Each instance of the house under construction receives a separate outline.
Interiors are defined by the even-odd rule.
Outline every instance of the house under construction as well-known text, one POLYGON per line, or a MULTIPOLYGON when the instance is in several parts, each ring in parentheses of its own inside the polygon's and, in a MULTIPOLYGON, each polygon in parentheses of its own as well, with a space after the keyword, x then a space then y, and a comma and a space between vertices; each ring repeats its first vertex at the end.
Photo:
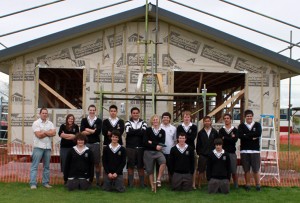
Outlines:
MULTIPOLYGON (((64 122, 66 114, 73 113, 78 124, 87 111, 87 107, 91 104, 98 106, 102 117, 107 117, 107 109, 112 104, 116 104, 119 108, 119 115, 125 119, 129 117, 131 108, 135 106, 140 107, 143 118, 148 119, 154 113, 161 114, 166 111, 173 112, 173 121, 180 121, 182 111, 189 110, 193 113, 193 121, 199 121, 207 114, 213 116, 215 123, 221 122, 222 115, 226 112, 234 114, 236 119, 243 119, 241 112, 248 108, 253 109, 256 121, 261 114, 273 114, 278 120, 280 105, 280 80, 300 74, 300 63, 264 48, 179 15, 160 8, 158 16, 154 5, 146 5, 37 39, 0 51, 0 71, 9 74, 10 81, 9 96, 9 141, 32 144, 32 131, 31 127, 40 107, 48 107, 50 118, 57 128, 64 122)), ((54 144, 59 143, 59 139, 56 135, 54 144)))

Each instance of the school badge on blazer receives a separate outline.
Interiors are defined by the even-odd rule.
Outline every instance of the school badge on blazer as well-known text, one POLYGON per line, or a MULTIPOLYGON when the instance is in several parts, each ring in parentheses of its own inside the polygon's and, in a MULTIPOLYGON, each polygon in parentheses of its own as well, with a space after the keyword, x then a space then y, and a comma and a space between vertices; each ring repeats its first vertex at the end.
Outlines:
POLYGON ((120 152, 119 150, 118 155, 121 156, 121 151, 120 152))
POLYGON ((189 155, 189 151, 187 151, 184 153, 188 156, 189 155))
POLYGON ((223 160, 226 161, 226 156, 223 156, 223 160))

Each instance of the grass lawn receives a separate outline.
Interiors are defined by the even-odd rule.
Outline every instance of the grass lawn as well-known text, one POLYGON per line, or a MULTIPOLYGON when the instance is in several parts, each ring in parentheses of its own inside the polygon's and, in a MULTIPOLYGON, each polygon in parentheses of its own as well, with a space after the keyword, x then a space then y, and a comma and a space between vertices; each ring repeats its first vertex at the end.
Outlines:
POLYGON ((47 203, 53 202, 57 203, 66 202, 99 202, 103 203, 107 202, 112 203, 120 203, 133 202, 137 203, 148 202, 158 203, 163 202, 167 202, 171 203, 176 202, 184 202, 191 203, 195 202, 200 203, 212 202, 219 203, 223 202, 238 203, 254 203, 258 202, 267 203, 282 203, 299 202, 300 196, 299 188, 278 188, 262 187, 262 192, 257 192, 253 187, 249 193, 245 191, 241 188, 237 190, 232 189, 229 195, 216 194, 212 195, 207 194, 207 187, 203 187, 202 190, 198 190, 189 192, 175 192, 166 187, 160 188, 156 194, 152 193, 149 188, 145 189, 136 189, 138 188, 128 189, 125 193, 105 192, 95 187, 88 191, 74 191, 70 192, 61 185, 56 185, 51 189, 47 189, 40 187, 36 190, 30 190, 29 185, 24 183, 0 183, 0 203, 25 203, 29 202, 31 203, 36 202, 47 203))

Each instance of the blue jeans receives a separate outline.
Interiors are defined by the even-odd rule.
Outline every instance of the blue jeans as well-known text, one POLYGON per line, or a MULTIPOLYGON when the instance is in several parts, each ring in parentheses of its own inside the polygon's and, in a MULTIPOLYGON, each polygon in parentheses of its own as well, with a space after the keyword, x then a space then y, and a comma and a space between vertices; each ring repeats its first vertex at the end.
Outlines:
POLYGON ((38 167, 41 160, 42 158, 43 160, 43 171, 42 184, 44 185, 49 184, 50 174, 50 167, 51 149, 34 148, 33 150, 32 157, 32 162, 30 172, 30 185, 37 185, 36 176, 37 178, 38 167))

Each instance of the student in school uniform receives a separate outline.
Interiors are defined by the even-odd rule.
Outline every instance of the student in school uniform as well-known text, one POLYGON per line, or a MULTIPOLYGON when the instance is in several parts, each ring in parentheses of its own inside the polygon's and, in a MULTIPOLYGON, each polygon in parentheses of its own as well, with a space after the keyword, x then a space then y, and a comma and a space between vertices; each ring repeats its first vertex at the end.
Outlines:
POLYGON ((148 127, 145 134, 144 139, 144 144, 145 148, 144 155, 144 163, 146 171, 149 176, 149 181, 151 185, 152 191, 154 191, 154 171, 155 161, 159 166, 159 168, 156 181, 157 187, 161 187, 161 178, 163 173, 166 166, 166 161, 165 157, 162 152, 162 149, 165 145, 165 132, 160 126, 160 120, 159 116, 155 114, 150 119, 151 127, 148 127))
POLYGON ((238 127, 238 132, 241 144, 240 147, 241 162, 243 169, 245 173, 245 179, 246 181, 245 190, 248 191, 250 190, 250 169, 251 167, 253 173, 256 186, 256 190, 259 191, 261 190, 260 183, 260 172, 259 174, 260 166, 260 139, 262 132, 262 128, 260 123, 254 121, 253 118, 254 114, 252 110, 246 110, 244 113, 245 118, 245 122, 240 124, 238 127))
POLYGON ((223 142, 221 138, 218 138, 214 140, 215 149, 208 154, 207 161, 207 167, 206 172, 208 183, 208 193, 220 193, 227 194, 229 193, 230 179, 231 174, 230 167, 230 157, 229 155, 222 147, 223 142))
MULTIPOLYGON (((183 114, 183 122, 177 128, 177 137, 181 132, 185 133, 187 137, 186 144, 187 144, 195 150, 195 140, 197 136, 197 126, 191 122, 192 117, 191 116, 191 112, 189 111, 184 111, 183 114)), ((196 169, 193 175, 193 189, 196 189, 196 169)), ((196 156, 195 155, 195 160, 199 159, 196 156)))
POLYGON ((123 170, 126 164, 126 151, 124 147, 119 144, 119 139, 121 139, 121 135, 119 131, 117 130, 113 130, 111 136, 111 142, 108 146, 103 149, 103 155, 102 159, 104 171, 104 176, 103 189, 107 191, 110 191, 115 190, 118 192, 125 192, 125 189, 123 175, 123 170))
POLYGON ((103 145, 106 146, 110 144, 111 142, 112 131, 114 130, 118 130, 120 133, 121 137, 118 142, 121 145, 123 145, 122 138, 122 136, 124 132, 124 120, 120 119, 117 115, 118 111, 118 107, 115 105, 111 105, 109 108, 109 114, 110 114, 109 118, 103 120, 102 129, 102 135, 104 136, 104 140, 103 145))
POLYGON ((196 151, 199 157, 198 163, 199 179, 199 189, 201 186, 201 182, 204 180, 205 176, 206 166, 208 155, 214 148, 214 141, 217 137, 218 139, 218 134, 217 130, 212 127, 212 120, 210 116, 204 116, 203 121, 204 127, 200 130, 198 134, 196 147, 196 151))
POLYGON ((133 187, 134 183, 134 170, 136 166, 138 172, 139 178, 139 183, 141 188, 145 188, 144 177, 144 164, 143 160, 144 152, 143 138, 147 127, 147 123, 143 120, 140 117, 140 112, 139 108, 135 107, 134 106, 131 110, 131 118, 125 123, 126 139, 126 151, 127 157, 128 179, 128 185, 129 187, 133 187))
POLYGON ((101 163, 100 142, 100 135, 102 128, 102 120, 96 116, 96 106, 92 104, 88 106, 88 111, 89 115, 81 120, 80 132, 88 138, 88 142, 86 144, 89 149, 93 152, 96 178, 96 185, 99 186, 101 185, 100 181, 101 167, 101 163))
POLYGON ((194 170, 194 149, 188 145, 186 143, 186 134, 182 132, 178 135, 178 144, 171 148, 170 155, 170 171, 172 175, 172 179, 171 184, 172 189, 178 191, 176 190, 185 191, 189 191, 193 189, 192 185, 193 183, 193 179, 192 181, 194 170))
POLYGON ((227 113, 223 115, 223 120, 225 125, 219 130, 219 137, 222 138, 223 142, 223 149, 228 153, 229 153, 231 165, 231 169, 232 177, 234 185, 234 188, 238 188, 238 177, 236 173, 237 171, 237 162, 236 147, 236 143, 238 140, 238 129, 233 126, 232 125, 232 116, 229 114, 227 113))
POLYGON ((87 141, 87 137, 81 133, 77 133, 74 140, 76 144, 68 154, 67 153, 66 161, 64 169, 64 180, 66 183, 66 187, 70 190, 75 190, 77 189, 82 190, 86 190, 90 188, 94 177, 94 160, 93 153, 86 145, 87 141))

